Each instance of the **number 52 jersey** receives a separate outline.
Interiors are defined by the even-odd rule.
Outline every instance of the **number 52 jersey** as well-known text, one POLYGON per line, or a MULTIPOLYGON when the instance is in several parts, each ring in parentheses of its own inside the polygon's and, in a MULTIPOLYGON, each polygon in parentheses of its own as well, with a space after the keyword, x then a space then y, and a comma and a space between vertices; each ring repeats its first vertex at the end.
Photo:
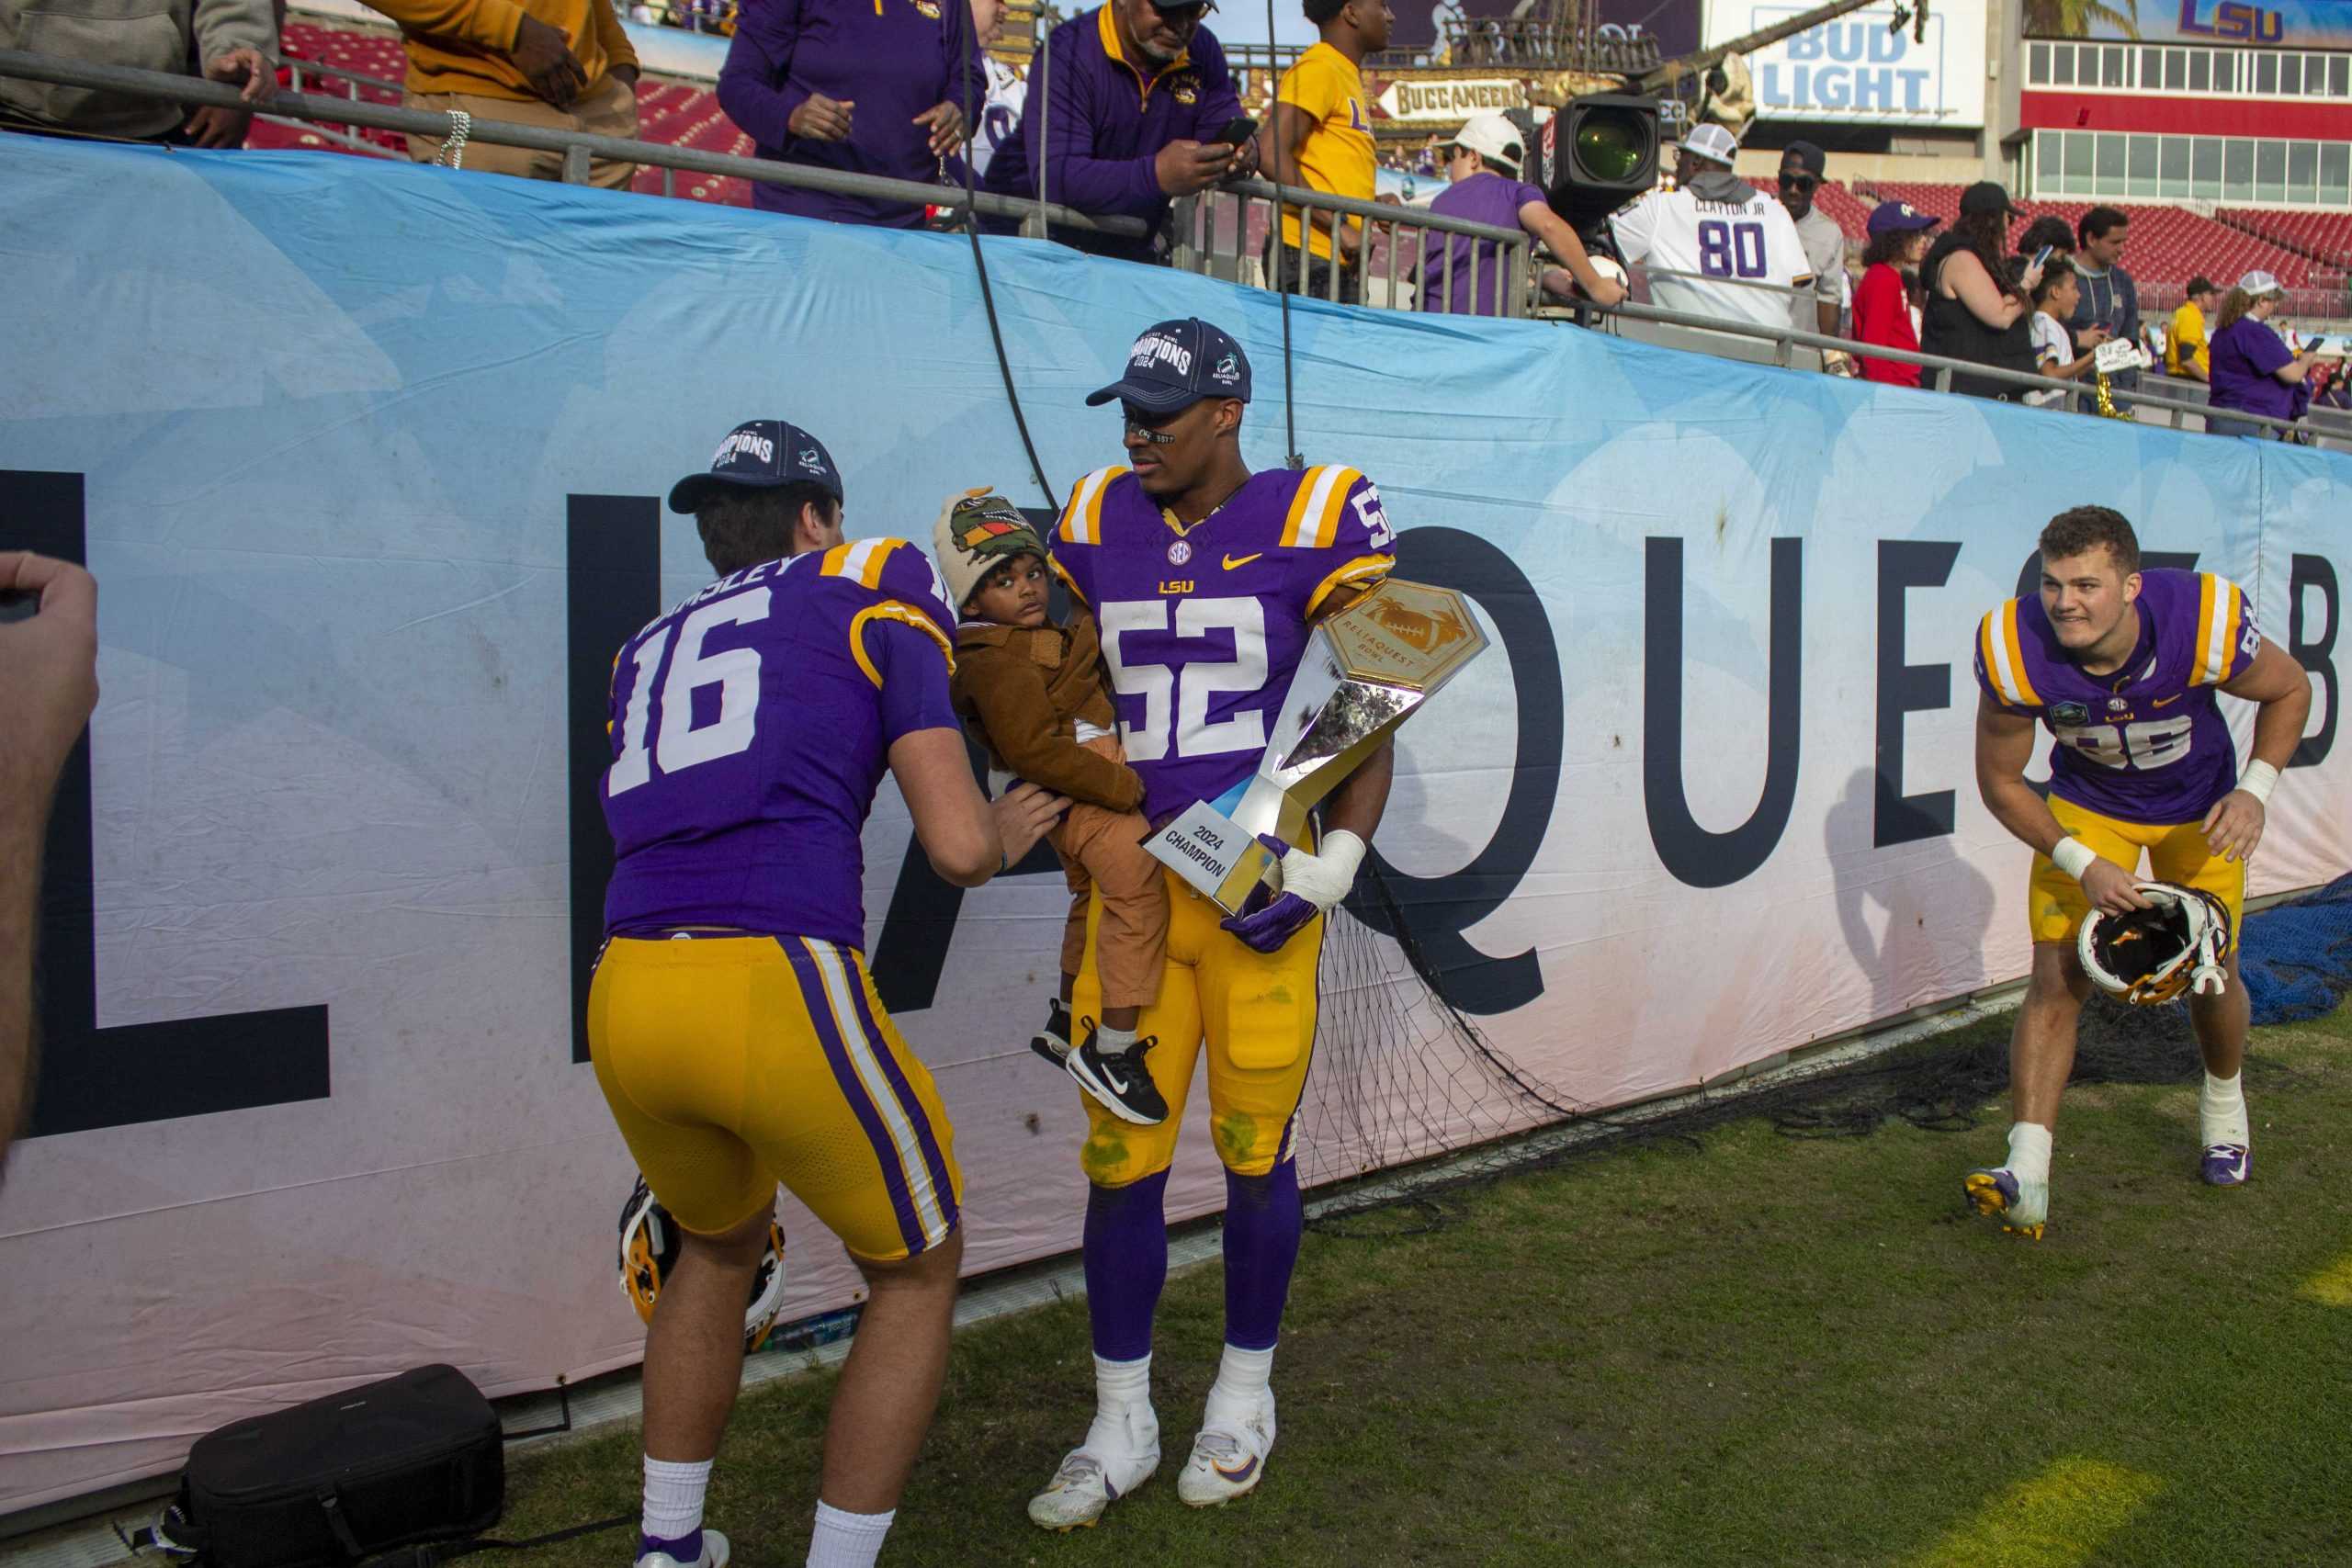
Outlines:
POLYGON ((2091 676, 2063 649, 2037 595, 2010 600, 1983 618, 1976 639, 1975 671, 1980 687, 2004 712, 2040 718, 2054 736, 2051 794, 2103 816, 2139 825, 2195 823, 2237 784, 2234 743, 2216 702, 2216 688, 2245 671, 2260 649, 2261 638, 2242 590, 2216 574, 2159 569, 2143 571, 2139 599, 2140 639, 2125 664, 2107 676, 2091 676))
POLYGON ((676 925, 720 925, 767 934, 808 936, 864 950, 862 830, 896 739, 920 728, 958 728, 949 693, 954 617, 930 559, 907 542, 878 537, 755 565, 709 585, 632 637, 616 657, 607 713, 614 757, 601 789, 616 859, 606 898, 606 934, 646 934, 676 925))
POLYGON ((1285 694, 1307 640, 1309 620, 1339 589, 1370 587, 1392 570, 1394 536, 1374 485, 1353 468, 1324 467, 1259 471, 1211 515, 1180 531, 1125 467, 1088 474, 1071 492, 1057 527, 1053 562, 1074 594, 1096 615, 1127 760, 1146 784, 1142 812, 1156 824, 1198 800, 1212 801, 1255 773, 1271 734, 1270 711, 1285 694))

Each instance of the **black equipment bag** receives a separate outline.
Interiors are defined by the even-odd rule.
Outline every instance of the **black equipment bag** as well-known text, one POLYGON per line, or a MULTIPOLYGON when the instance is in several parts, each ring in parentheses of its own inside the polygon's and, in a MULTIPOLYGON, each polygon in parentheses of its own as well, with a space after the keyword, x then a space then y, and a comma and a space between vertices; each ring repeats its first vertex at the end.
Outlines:
POLYGON ((495 1525, 503 1509, 504 1472, 501 1424, 483 1394, 457 1368, 435 1364, 275 1413, 234 1422, 197 1440, 187 1456, 178 1499, 165 1527, 169 1542, 214 1568, 339 1568, 408 1544, 475 1536, 495 1525))

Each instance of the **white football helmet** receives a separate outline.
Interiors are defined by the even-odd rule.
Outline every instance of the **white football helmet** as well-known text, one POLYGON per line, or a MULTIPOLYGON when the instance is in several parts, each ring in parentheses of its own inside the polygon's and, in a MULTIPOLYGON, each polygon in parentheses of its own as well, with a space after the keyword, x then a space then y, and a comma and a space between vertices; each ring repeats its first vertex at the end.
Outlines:
POLYGON ((2154 908, 2115 916, 2095 908, 2081 924, 2076 948, 2083 969, 2097 987, 2120 1000, 2141 1006, 2162 1005, 2186 993, 2219 995, 2227 986, 2223 960, 2233 939, 2228 908, 2211 893, 2175 884, 2143 880, 2135 886, 2154 908))
MULTIPOLYGON (((676 1264, 683 1247, 683 1232, 640 1173, 620 1216, 618 1258, 620 1289, 649 1325, 663 1281, 676 1264)), ((780 1227, 771 1220, 768 1247, 754 1278, 745 1314, 745 1352, 757 1350, 765 1343, 780 1314, 784 1293, 785 1238, 780 1227)))

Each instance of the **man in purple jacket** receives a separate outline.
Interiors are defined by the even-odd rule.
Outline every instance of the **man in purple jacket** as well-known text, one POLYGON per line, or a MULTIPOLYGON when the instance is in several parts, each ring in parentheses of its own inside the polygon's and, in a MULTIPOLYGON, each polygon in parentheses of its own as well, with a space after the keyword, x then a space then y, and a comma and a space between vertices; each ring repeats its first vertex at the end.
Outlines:
POLYGON ((1018 137, 997 149, 988 171, 988 189, 1036 198, 1042 138, 1046 199, 1091 214, 1136 216, 1152 226, 1152 236, 1143 240, 1057 229, 1051 237, 1094 254, 1147 262, 1161 259, 1163 225, 1172 198, 1206 190, 1229 175, 1253 172, 1250 153, 1215 139, 1241 111, 1220 44, 1201 23, 1209 0, 1179 5, 1148 0, 1108 0, 1054 30, 1030 73, 1032 88, 1018 137))
MULTIPOLYGON (((968 131, 966 103, 977 117, 989 89, 966 0, 745 0, 717 90, 721 106, 736 125, 752 137, 763 158, 905 180, 936 181, 942 158, 961 145, 968 131)), ((920 227, 925 214, 914 204, 761 183, 753 186, 753 205, 759 209, 853 223, 907 228, 920 227)))

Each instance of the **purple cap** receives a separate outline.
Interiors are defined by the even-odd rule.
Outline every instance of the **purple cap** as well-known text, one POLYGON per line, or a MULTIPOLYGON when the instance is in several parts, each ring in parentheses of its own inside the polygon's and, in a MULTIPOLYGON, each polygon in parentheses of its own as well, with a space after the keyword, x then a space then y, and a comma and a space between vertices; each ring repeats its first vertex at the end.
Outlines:
POLYGON ((1872 235, 1928 229, 1941 222, 1940 218, 1918 211, 1907 203, 1896 200, 1880 202, 1873 209, 1867 221, 1867 231, 1872 235))
POLYGON ((1132 346, 1125 373, 1118 380, 1090 394, 1085 400, 1090 407, 1117 400, 1156 413, 1172 413, 1205 398, 1235 399, 1246 403, 1250 400, 1250 367, 1238 344, 1227 333, 1197 317, 1162 321, 1144 331, 1132 346))

